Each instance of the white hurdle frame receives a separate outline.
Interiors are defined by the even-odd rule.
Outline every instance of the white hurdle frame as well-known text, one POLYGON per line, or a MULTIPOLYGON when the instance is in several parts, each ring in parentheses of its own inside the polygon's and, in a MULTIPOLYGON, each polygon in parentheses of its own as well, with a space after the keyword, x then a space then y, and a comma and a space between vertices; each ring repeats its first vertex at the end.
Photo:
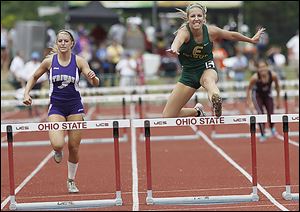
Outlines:
POLYGON ((145 136, 146 158, 147 182, 147 190, 146 203, 149 205, 173 205, 180 204, 178 205, 187 204, 227 204, 258 201, 259 197, 257 193, 257 176, 256 153, 256 123, 267 123, 267 115, 257 115, 253 116, 247 115, 241 116, 222 116, 218 118, 216 117, 195 117, 175 118, 153 119, 137 119, 132 120, 132 127, 145 129, 145 136), (152 188, 151 160, 150 139, 150 128, 153 127, 176 126, 206 125, 231 124, 244 124, 250 124, 251 141, 252 169, 252 193, 248 195, 234 195, 212 196, 204 196, 182 197, 174 197, 154 198, 152 188))
POLYGON ((284 148, 285 168, 285 176, 286 190, 282 193, 282 197, 286 200, 295 200, 299 201, 299 193, 292 193, 291 189, 290 170, 289 150, 289 137, 288 132, 289 134, 289 128, 288 123, 291 122, 298 122, 299 124, 299 114, 288 114, 284 115, 280 114, 281 115, 275 114, 277 115, 271 115, 271 122, 276 123, 281 122, 283 123, 284 143, 284 148))
POLYGON ((107 207, 110 206, 121 206, 123 203, 121 195, 120 167, 119 148, 119 128, 123 128, 130 127, 130 120, 110 120, 88 121, 62 122, 55 122, 33 123, 11 124, 7 124, 1 125, 1 132, 7 132, 8 150, 9 171, 10 187, 10 202, 9 209, 12 210, 62 210, 70 209, 107 207), (116 195, 115 199, 93 200, 71 201, 45 202, 17 203, 16 198, 15 192, 14 173, 13 150, 13 133, 16 132, 42 131, 57 130, 68 130, 97 129, 102 129, 104 128, 112 128, 113 130, 114 145, 115 157, 115 166, 116 188, 116 195))

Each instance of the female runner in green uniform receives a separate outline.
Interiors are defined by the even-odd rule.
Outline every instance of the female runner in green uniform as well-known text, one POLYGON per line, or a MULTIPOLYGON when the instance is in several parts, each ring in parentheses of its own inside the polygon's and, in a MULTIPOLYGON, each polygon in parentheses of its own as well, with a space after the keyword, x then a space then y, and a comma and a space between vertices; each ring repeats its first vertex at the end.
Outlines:
POLYGON ((220 95, 220 92, 216 84, 218 80, 217 70, 214 63, 212 51, 213 47, 213 41, 222 39, 247 42, 255 44, 259 41, 260 35, 264 32, 264 28, 259 29, 251 39, 237 32, 235 32, 224 30, 212 25, 206 25, 206 7, 205 7, 198 3, 192 3, 187 7, 186 12, 181 11, 186 21, 179 29, 171 46, 167 51, 173 54, 177 54, 182 67, 182 74, 171 94, 163 111, 163 117, 168 118, 177 117, 200 116, 205 116, 202 105, 199 103, 193 108, 183 108, 196 91, 198 89, 202 86, 206 89, 210 101, 213 105, 215 116, 220 117, 222 114, 222 99, 220 95))

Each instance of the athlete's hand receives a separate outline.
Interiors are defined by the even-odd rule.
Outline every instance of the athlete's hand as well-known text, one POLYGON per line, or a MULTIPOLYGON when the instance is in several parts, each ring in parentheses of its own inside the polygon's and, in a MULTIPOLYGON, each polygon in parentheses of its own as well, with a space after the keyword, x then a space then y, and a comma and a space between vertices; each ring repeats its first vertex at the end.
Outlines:
POLYGON ((251 39, 253 44, 257 44, 259 40, 261 35, 264 33, 265 29, 266 28, 260 28, 257 32, 251 39))
POLYGON ((32 103, 32 99, 30 95, 28 94, 24 94, 23 103, 24 104, 28 106, 30 106, 32 103))
POLYGON ((276 102, 276 109, 280 109, 281 107, 281 99, 279 97, 276 102))
POLYGON ((96 73, 95 75, 94 71, 90 71, 88 74, 88 76, 90 79, 94 79, 96 77, 96 73))
POLYGON ((252 102, 250 101, 245 102, 247 103, 249 109, 252 114, 255 114, 255 108, 252 102))
POLYGON ((172 54, 174 54, 178 55, 181 53, 177 52, 179 51, 171 48, 169 49, 166 50, 166 51, 172 54))

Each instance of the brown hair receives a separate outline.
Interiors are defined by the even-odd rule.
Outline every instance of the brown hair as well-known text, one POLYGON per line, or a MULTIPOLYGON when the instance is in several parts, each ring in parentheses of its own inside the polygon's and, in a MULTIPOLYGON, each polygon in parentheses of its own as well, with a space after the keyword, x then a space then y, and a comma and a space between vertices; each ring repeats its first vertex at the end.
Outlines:
POLYGON ((64 32, 68 34, 73 42, 75 42, 74 37, 70 31, 63 29, 61 30, 59 30, 57 34, 57 35, 61 33, 65 33, 64 32))
MULTIPOLYGON (((73 43, 72 47, 71 47, 72 49, 75 45, 75 41, 74 37, 71 32, 65 29, 61 29, 63 30, 59 30, 56 37, 59 37, 57 36, 61 33, 66 33, 70 36, 71 40, 73 43)), ((47 56, 45 57, 48 57, 58 52, 58 49, 56 44, 54 44, 54 45, 51 49, 47 56)))
POLYGON ((268 66, 269 65, 268 61, 266 57, 261 57, 263 58, 259 58, 254 62, 256 63, 254 63, 257 68, 258 68, 260 63, 262 62, 266 65, 268 66))

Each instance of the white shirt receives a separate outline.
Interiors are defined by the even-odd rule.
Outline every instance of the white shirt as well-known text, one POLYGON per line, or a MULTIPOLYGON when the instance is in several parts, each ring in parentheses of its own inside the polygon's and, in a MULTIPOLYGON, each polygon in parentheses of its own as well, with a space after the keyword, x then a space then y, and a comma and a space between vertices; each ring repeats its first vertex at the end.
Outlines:
POLYGON ((20 77, 24 74, 21 73, 25 70, 23 70, 24 66, 24 60, 19 56, 15 56, 12 61, 10 66, 10 70, 16 77, 20 77))
MULTIPOLYGON (((21 78, 25 80, 26 81, 28 81, 30 78, 35 72, 40 65, 41 63, 39 62, 29 61, 25 64, 24 69, 22 72, 22 74, 21 78)), ((42 75, 37 81, 37 83, 40 83, 45 81, 49 78, 48 77, 46 73, 42 75)))
POLYGON ((294 36, 288 41, 286 45, 287 47, 288 48, 292 50, 294 57, 294 59, 299 59, 299 35, 296 35, 294 36))
POLYGON ((6 29, 1 27, 1 49, 3 47, 7 47, 8 43, 8 33, 6 29))
POLYGON ((120 75, 123 76, 134 76, 136 75, 136 71, 137 65, 135 60, 133 59, 121 59, 117 65, 116 66, 116 70, 119 71, 120 71, 120 75))

